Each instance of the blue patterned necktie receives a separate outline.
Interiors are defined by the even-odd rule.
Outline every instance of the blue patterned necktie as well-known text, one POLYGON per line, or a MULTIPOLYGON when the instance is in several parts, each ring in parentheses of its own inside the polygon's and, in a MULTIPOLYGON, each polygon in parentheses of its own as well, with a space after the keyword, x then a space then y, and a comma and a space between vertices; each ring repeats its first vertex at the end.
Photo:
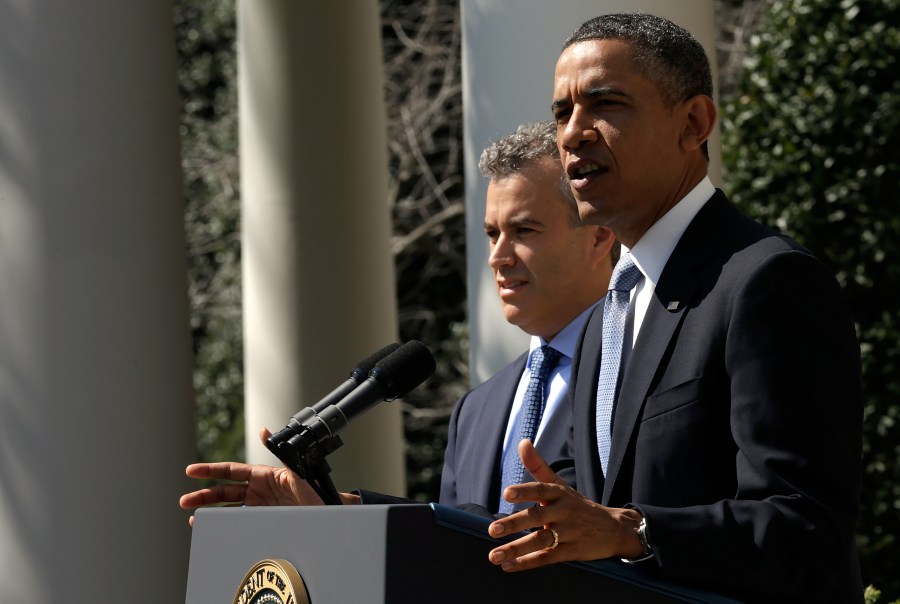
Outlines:
POLYGON ((547 380, 551 370, 558 362, 561 353, 545 344, 533 350, 531 354, 530 379, 523 398, 522 405, 515 426, 514 437, 503 457, 499 512, 508 514, 513 512, 513 505, 505 500, 502 495, 507 486, 521 483, 524 476, 524 467, 517 451, 518 443, 523 439, 529 439, 533 441, 542 416, 546 400, 547 380))
POLYGON ((596 410, 596 428, 599 454, 604 477, 606 476, 611 442, 611 418, 617 390, 630 292, 642 277, 640 270, 636 267, 630 253, 621 257, 612 274, 609 291, 605 299, 603 321, 601 367, 598 386, 596 410))

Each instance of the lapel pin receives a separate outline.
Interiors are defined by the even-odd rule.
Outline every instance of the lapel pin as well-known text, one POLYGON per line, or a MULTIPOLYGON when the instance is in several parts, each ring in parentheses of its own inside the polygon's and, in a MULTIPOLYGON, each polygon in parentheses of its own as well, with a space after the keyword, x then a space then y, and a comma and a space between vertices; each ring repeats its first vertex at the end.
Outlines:
POLYGON ((667 310, 672 311, 674 311, 678 309, 679 305, 679 301, 672 301, 668 303, 667 310))

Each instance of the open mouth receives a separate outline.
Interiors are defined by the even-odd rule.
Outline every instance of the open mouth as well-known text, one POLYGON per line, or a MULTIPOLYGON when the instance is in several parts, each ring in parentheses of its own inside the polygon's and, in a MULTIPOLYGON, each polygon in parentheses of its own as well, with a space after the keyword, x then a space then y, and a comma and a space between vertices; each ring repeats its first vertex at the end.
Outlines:
POLYGON ((510 279, 508 280, 497 281, 498 292, 501 297, 514 294, 527 284, 527 281, 510 279))
POLYGON ((595 163, 588 161, 578 161, 572 163, 567 169, 567 175, 573 188, 577 189, 585 187, 594 179, 608 172, 608 169, 595 163))

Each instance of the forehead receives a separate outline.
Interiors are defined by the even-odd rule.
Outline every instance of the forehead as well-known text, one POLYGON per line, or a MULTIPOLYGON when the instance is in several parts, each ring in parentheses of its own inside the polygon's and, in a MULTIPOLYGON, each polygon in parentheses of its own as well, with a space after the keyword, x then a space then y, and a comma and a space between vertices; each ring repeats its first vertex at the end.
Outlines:
POLYGON ((562 172, 559 160, 549 158, 527 166, 517 172, 501 178, 491 180, 488 185, 486 204, 486 214, 493 219, 509 219, 519 214, 527 213, 536 219, 540 216, 541 220, 556 213, 566 214, 569 210, 561 189, 562 172), (495 214, 502 214, 502 216, 492 216, 495 214))
POLYGON ((608 86, 626 82, 638 76, 638 71, 632 57, 632 47, 630 43, 620 40, 603 39, 605 40, 589 40, 575 43, 564 50, 557 61, 554 79, 554 91, 556 97, 563 93, 568 96, 575 92, 582 93, 592 87, 601 85, 608 86))

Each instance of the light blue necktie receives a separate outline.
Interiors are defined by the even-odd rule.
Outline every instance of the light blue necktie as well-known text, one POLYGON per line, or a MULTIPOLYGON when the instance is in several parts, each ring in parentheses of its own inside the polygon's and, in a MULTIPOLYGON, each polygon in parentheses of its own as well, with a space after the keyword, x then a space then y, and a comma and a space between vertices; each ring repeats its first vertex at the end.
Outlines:
POLYGON ((551 370, 557 363, 561 353, 550 347, 546 345, 533 349, 530 361, 530 379, 524 395, 521 408, 515 425, 514 436, 503 457, 499 512, 508 514, 512 512, 514 506, 503 498, 502 494, 507 486, 521 483, 524 476, 524 467, 517 451, 518 443, 523 439, 529 439, 533 441, 542 416, 546 400, 546 383, 551 370))
POLYGON ((636 267, 630 253, 622 256, 616 265, 611 278, 609 291, 604 305, 601 367, 597 393, 596 416, 596 428, 599 454, 604 477, 606 476, 611 443, 611 418, 617 390, 630 292, 642 277, 640 270, 636 267))

